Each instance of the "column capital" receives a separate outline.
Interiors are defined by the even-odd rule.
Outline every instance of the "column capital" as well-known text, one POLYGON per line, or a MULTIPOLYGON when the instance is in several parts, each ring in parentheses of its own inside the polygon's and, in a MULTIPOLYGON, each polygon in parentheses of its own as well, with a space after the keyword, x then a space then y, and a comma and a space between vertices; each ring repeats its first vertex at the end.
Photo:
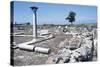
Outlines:
POLYGON ((34 7, 30 7, 34 13, 35 12, 36 12, 38 8, 39 7, 32 6, 34 7))

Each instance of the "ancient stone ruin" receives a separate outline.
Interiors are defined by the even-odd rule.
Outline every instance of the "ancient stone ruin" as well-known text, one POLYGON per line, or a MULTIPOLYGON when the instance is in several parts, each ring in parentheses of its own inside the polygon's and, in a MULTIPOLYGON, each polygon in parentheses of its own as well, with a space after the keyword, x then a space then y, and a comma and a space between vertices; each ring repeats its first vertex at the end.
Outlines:
MULTIPOLYGON (((80 34, 78 31, 77 34, 73 34, 75 33, 73 31, 69 30, 71 31, 70 32, 68 32, 66 32, 67 34, 65 35, 69 35, 70 34, 70 35, 73 37, 68 40, 68 38, 67 38, 60 43, 59 46, 60 49, 56 55, 54 55, 50 56, 46 62, 47 63, 51 64, 52 63, 63 63, 76 62, 80 62, 89 61, 93 60, 93 55, 96 48, 97 47, 93 47, 97 45, 97 42, 94 40, 97 40, 93 37, 95 37, 95 34, 93 32, 94 30, 90 32, 88 31, 84 33, 80 34), (72 32, 74 33, 71 33, 71 34, 69 33, 72 32)), ((74 29, 73 29, 74 31, 76 30, 74 29)), ((85 31, 84 29, 83 31, 85 31)))

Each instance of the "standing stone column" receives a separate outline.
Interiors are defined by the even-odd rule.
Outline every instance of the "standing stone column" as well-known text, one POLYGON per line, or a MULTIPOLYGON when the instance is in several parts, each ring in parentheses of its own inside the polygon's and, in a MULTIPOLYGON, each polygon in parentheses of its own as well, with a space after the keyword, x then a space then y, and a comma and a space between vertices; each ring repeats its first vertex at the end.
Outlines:
POLYGON ((33 13, 33 37, 37 38, 37 15, 36 10, 37 12, 38 7, 29 7, 32 9, 33 13))

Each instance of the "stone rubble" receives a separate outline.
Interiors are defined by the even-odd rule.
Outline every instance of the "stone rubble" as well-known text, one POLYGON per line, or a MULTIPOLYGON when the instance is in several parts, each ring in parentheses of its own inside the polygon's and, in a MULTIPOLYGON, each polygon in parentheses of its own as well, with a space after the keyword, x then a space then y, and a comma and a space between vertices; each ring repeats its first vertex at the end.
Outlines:
MULTIPOLYGON (((47 64, 52 63, 57 63, 55 64, 59 63, 63 63, 76 62, 77 62, 92 61, 93 57, 93 54, 97 55, 96 51, 97 53, 97 40, 93 38, 96 36, 92 35, 95 33, 91 32, 90 32, 85 28, 84 30, 86 31, 80 35, 80 33, 76 32, 78 33, 74 35, 71 33, 73 36, 69 41, 67 38, 59 44, 59 47, 60 49, 56 55, 50 56, 46 62, 47 64)), ((70 34, 70 32, 64 32, 67 33, 66 35, 70 34)))
MULTIPOLYGON (((62 26, 57 27, 55 28, 51 28, 47 30, 49 31, 43 29, 39 30, 38 33, 42 30, 44 30, 40 33, 42 34, 43 33, 40 38, 43 39, 43 38, 47 39, 47 37, 50 38, 54 37, 52 38, 54 39, 47 40, 40 43, 31 44, 27 44, 32 46, 34 45, 38 47, 50 48, 51 50, 50 54, 46 54, 38 52, 34 52, 28 51, 23 50, 15 49, 17 45, 18 44, 23 43, 29 41, 33 39, 33 37, 29 38, 31 37, 15 37, 13 44, 14 45, 10 46, 14 48, 14 65, 30 65, 37 64, 35 65, 42 64, 50 64, 67 63, 79 62, 92 61, 97 60, 97 31, 94 27, 93 29, 88 31, 88 29, 86 28, 81 28, 83 27, 78 28, 74 27, 67 27, 63 28, 62 26), (46 35, 49 33, 50 31, 50 35, 46 35)), ((32 40, 35 41, 37 40, 32 40)))

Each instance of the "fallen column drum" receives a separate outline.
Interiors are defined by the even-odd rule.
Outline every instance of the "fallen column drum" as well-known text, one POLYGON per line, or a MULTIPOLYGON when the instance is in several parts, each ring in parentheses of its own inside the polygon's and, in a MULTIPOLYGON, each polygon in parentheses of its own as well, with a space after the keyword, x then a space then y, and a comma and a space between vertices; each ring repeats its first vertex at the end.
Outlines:
POLYGON ((36 51, 37 52, 49 54, 51 50, 49 49, 51 48, 46 48, 38 47, 31 45, 20 44, 19 46, 18 44, 19 49, 27 50, 32 51, 36 51))
POLYGON ((35 46, 31 45, 29 45, 21 44, 17 46, 21 49, 27 50, 34 51, 35 46))
POLYGON ((35 47, 34 49, 36 52, 47 53, 47 54, 50 53, 51 49, 50 51, 50 48, 45 48, 39 47, 35 47))

